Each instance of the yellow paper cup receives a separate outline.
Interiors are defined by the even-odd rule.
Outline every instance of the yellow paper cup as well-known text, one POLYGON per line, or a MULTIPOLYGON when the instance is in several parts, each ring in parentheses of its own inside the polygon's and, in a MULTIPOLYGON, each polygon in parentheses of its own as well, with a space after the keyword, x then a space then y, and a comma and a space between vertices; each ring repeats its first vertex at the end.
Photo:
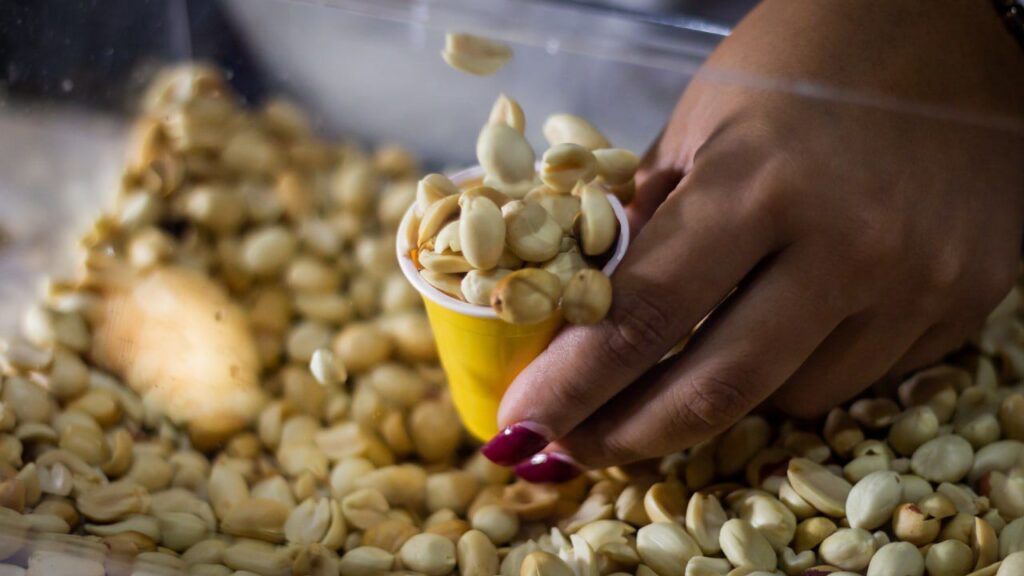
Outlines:
MULTIPOLYGON (((411 220, 415 205, 408 209, 399 227, 396 244, 399 263, 402 271, 422 297, 434 335, 441 363, 446 373, 453 400, 465 426, 477 439, 486 440, 497 433, 497 411, 504 392, 520 371, 545 349, 563 323, 560 313, 538 323, 527 325, 510 324, 500 320, 490 307, 473 305, 446 295, 422 279, 411 257, 405 231, 411 220)), ((608 194, 609 199, 620 224, 619 238, 612 255, 602 270, 609 276, 622 260, 629 243, 629 225, 622 205, 614 195, 608 194)), ((457 185, 479 181, 483 174, 479 166, 452 175, 451 179, 457 185)))

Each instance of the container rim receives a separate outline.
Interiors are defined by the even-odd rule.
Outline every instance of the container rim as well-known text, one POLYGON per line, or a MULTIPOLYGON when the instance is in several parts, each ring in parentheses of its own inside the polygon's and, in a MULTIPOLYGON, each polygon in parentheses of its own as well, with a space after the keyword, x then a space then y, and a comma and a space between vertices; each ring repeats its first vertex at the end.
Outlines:
MULTIPOLYGON (((495 311, 487 306, 480 306, 461 301, 442 292, 422 279, 414 263, 408 254, 411 247, 407 244, 405 232, 415 209, 415 202, 407 210, 402 219, 396 235, 396 254, 400 268, 407 279, 420 294, 443 307, 463 315, 480 318, 499 319, 495 311)), ((624 257, 629 245, 630 233, 629 223, 624 208, 618 198, 609 193, 607 196, 620 226, 619 236, 612 255, 602 269, 603 273, 609 276, 615 271, 624 257)), ((449 178, 457 185, 469 180, 483 176, 483 169, 477 165, 451 174, 449 178)))

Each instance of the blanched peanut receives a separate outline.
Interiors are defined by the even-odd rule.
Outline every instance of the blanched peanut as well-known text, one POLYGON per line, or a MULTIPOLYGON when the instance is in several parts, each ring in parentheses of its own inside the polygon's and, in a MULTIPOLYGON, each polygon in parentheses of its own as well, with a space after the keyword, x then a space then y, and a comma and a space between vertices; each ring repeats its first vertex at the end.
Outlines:
POLYGON ((471 198, 483 197, 488 199, 494 203, 499 209, 503 207, 508 203, 514 199, 499 190, 485 185, 471 188, 462 193, 462 197, 471 198))
POLYGON ((520 106, 517 101, 501 93, 493 105, 488 120, 489 123, 500 123, 505 124, 517 130, 520 134, 524 134, 526 122, 524 114, 520 106))
POLYGON ((819 557, 825 562, 842 569, 857 572, 864 570, 868 565, 875 550, 875 542, 871 534, 864 530, 860 529, 841 528, 823 541, 819 548, 819 557))
POLYGON ((475 497, 480 488, 479 480, 467 471, 452 471, 430 475, 426 481, 426 505, 428 510, 432 512, 448 509, 460 515, 464 515, 469 505, 475 497))
POLYGON ((504 182, 514 183, 533 178, 534 172, 535 154, 523 135, 510 126, 504 124, 490 123, 484 126, 479 135, 476 147, 477 160, 486 173, 504 182))
POLYGON ((897 416, 889 432, 888 442, 900 455, 910 456, 923 444, 936 437, 939 427, 939 421, 930 407, 926 406, 920 406, 911 408, 897 416))
POLYGON ((969 546, 956 540, 948 540, 931 545, 928 549, 925 560, 925 565, 927 572, 930 576, 964 576, 971 572, 974 563, 973 554, 969 546))
POLYGON ((956 435, 946 435, 928 441, 915 450, 911 462, 911 466, 915 473, 932 482, 957 482, 965 476, 972 467, 974 452, 969 442, 956 435))
POLYGON ((890 398, 863 398, 851 404, 849 412, 864 428, 875 429, 884 428, 892 424, 893 420, 900 412, 900 406, 890 398))
POLYGON ((504 66, 512 57, 512 50, 508 46, 486 38, 463 33, 456 33, 448 32, 445 38, 445 45, 442 55, 445 62, 454 69, 470 74, 485 76, 494 74, 504 66))
POLYGON ((923 546, 935 540, 939 533, 941 525, 939 520, 926 514, 915 504, 905 503, 896 508, 892 517, 892 532, 898 540, 909 542, 917 546, 923 546))
POLYGON ((879 527, 888 522, 894 510, 899 503, 902 496, 902 489, 900 476, 896 472, 886 471, 878 471, 867 475, 853 486, 846 501, 846 515, 851 527, 871 530, 879 527))
POLYGON ((418 225, 416 246, 422 247, 434 239, 444 226, 456 218, 459 212, 459 195, 443 196, 426 207, 418 225))
POLYGON ((914 545, 904 542, 895 542, 881 547, 872 558, 867 571, 867 576, 923 576, 925 567, 923 557, 914 545))
POLYGON ((417 185, 416 202, 416 212, 421 216, 425 215, 429 207, 436 202, 448 196, 458 195, 459 191, 458 187, 445 176, 441 174, 434 173, 427 175, 420 179, 417 185))
POLYGON ((741 518, 747 521, 766 538, 771 546, 777 551, 785 549, 792 541, 795 535, 797 523, 795 515, 780 501, 772 496, 755 492, 734 503, 735 508, 741 518))
POLYGON ((418 252, 417 257, 418 260, 425 270, 439 274, 453 275, 467 272, 475 268, 464 255, 456 254, 442 254, 431 251, 423 250, 418 252))
POLYGON ((722 527, 720 535, 720 543, 724 554, 734 566, 748 566, 756 569, 767 570, 773 569, 777 561, 777 555, 767 540, 752 526, 746 520, 733 519, 726 522, 722 527))
POLYGON ((449 402, 442 400, 425 400, 412 409, 409 419, 409 432, 418 455, 426 462, 444 462, 451 458, 458 447, 462 432, 457 415, 449 402))
MULTIPOLYGON (((371 488, 379 492, 391 506, 419 509, 423 506, 427 483, 427 474, 420 466, 409 464, 403 464, 392 466, 386 466, 376 470, 367 470, 351 480, 354 489, 371 488)), ((358 463, 358 459, 353 460, 358 463)))
POLYGON ((491 305, 501 319, 513 324, 527 324, 539 322, 551 316, 555 311, 561 290, 559 278, 548 272, 535 268, 526 268, 514 272, 501 279, 492 290, 491 305))
POLYGON ((398 357, 407 362, 429 362, 437 360, 437 354, 434 337, 425 314, 420 311, 407 310, 402 312, 391 314, 379 321, 379 325, 392 339, 398 357))
POLYGON ((175 248, 173 240, 165 233, 155 228, 144 228, 132 236, 128 246, 128 260, 132 267, 141 270, 151 269, 169 260, 174 253, 175 248))
POLYGON ((339 567, 341 574, 355 576, 374 576, 378 574, 387 573, 394 565, 394 555, 384 550, 366 546, 362 546, 353 549, 344 554, 340 560, 339 567))
POLYGON ((469 303, 484 306, 489 306, 491 298, 494 288, 500 280, 511 273, 512 271, 500 268, 486 271, 474 270, 467 273, 463 278, 460 286, 462 294, 469 303))
POLYGON ((846 480, 833 474, 825 468, 808 460, 798 458, 790 461, 788 471, 788 479, 794 490, 804 499, 818 510, 828 515, 839 517, 844 515, 847 498, 852 487, 846 480))
POLYGON ((1006 437, 1015 440, 1024 442, 1024 394, 1018 393, 1007 396, 1002 402, 999 409, 999 421, 1006 437))
POLYGON ((404 520, 385 520, 367 529, 362 535, 361 544, 365 546, 371 546, 385 550, 393 554, 397 553, 408 539, 421 532, 416 527, 404 520))
POLYGON ((900 385, 898 392, 901 403, 906 408, 922 405, 926 405, 932 408, 940 423, 948 423, 956 408, 957 387, 963 387, 964 382, 969 383, 970 376, 964 370, 946 365, 940 365, 919 372, 900 385))
POLYGON ((562 113, 549 116, 545 121, 542 131, 549 144, 553 146, 564 143, 573 143, 593 151, 598 149, 611 147, 609 141, 591 124, 583 118, 571 114, 562 113))
POLYGON ((330 502, 326 499, 320 498, 311 498, 306 500, 293 509, 287 518, 283 526, 284 536, 289 543, 310 544, 318 542, 322 539, 328 528, 331 518, 330 502))
POLYGON ((387 335, 378 327, 370 323, 353 323, 348 325, 337 335, 332 343, 333 351, 338 359, 353 373, 360 373, 385 360, 390 356, 393 344, 387 335))
POLYGON ((287 549, 256 540, 241 539, 236 541, 223 550, 222 557, 223 564, 238 571, 247 571, 263 575, 270 574, 285 574, 291 571, 292 559, 287 549))
POLYGON ((461 212, 459 223, 459 243, 465 258, 473 268, 480 270, 489 270, 495 267, 504 250, 506 230, 501 210, 489 199, 483 196, 463 195, 459 201, 461 212))
POLYGON ((456 562, 456 548, 452 541, 442 536, 434 534, 417 534, 404 543, 399 553, 399 557, 405 566, 428 576, 443 576, 452 571, 456 562))
POLYGON ((297 241, 293 234, 285 228, 278 226, 272 226, 257 230, 246 237, 243 243, 241 256, 243 266, 250 272, 257 275, 271 275, 281 270, 288 262, 295 250, 297 241))
POLYGON ((438 253, 461 253, 462 249, 459 234, 459 220, 454 220, 447 223, 438 233, 433 242, 433 247, 428 240, 422 247, 426 250, 428 249, 438 253))
POLYGON ((426 282, 447 295, 464 301, 466 299, 461 290, 461 278, 455 274, 443 273, 430 270, 422 270, 421 275, 426 282))
POLYGON ((88 519, 101 522, 107 522, 124 518, 130 515, 145 512, 149 505, 149 495, 141 486, 129 481, 121 481, 94 488, 79 496, 77 502, 79 512, 88 519))
POLYGON ((602 189, 592 184, 577 186, 573 193, 581 198, 580 214, 576 223, 583 253, 589 256, 596 256, 604 253, 612 247, 617 237, 619 230, 619 224, 611 205, 602 189))
POLYGON ((251 498, 240 502, 230 508, 221 521, 221 530, 225 533, 241 537, 258 539, 276 543, 284 540, 284 526, 290 514, 290 509, 275 501, 251 498))
POLYGON ((654 483, 647 491, 644 497, 644 510, 652 522, 678 522, 683 520, 686 509, 686 499, 687 495, 685 487, 681 483, 674 481, 654 483))
POLYGON ((719 542, 719 536, 722 525, 727 521, 728 517, 717 498, 713 495, 697 492, 690 498, 686 511, 685 525, 689 533, 694 539, 704 553, 710 555, 717 554, 721 549, 719 542))
POLYGON ((795 533, 794 550, 798 553, 815 548, 823 541, 837 531, 837 526, 833 521, 827 518, 818 516, 805 520, 798 525, 795 533))
POLYGON ((606 148, 592 151, 596 161, 597 173, 606 184, 615 187, 624 185, 632 181, 639 164, 639 158, 632 152, 624 149, 614 148, 606 148))
POLYGON ((540 204, 552 217, 565 233, 570 233, 573 228, 574 221, 580 210, 580 199, 570 194, 559 193, 545 186, 531 189, 524 198, 525 201, 540 204))
POLYGON ((612 287, 609 278, 601 271, 590 269, 584 269, 575 273, 566 285, 562 295, 561 307, 566 320, 574 324, 595 324, 605 317, 611 305, 612 299, 612 287))
POLYGON ((856 422, 844 408, 836 407, 830 411, 826 419, 823 432, 825 439, 836 453, 843 456, 848 456, 852 451, 854 447, 864 440, 864 434, 856 422))
POLYGON ((471 523, 473 528, 482 532, 496 545, 501 545, 510 541, 519 530, 520 523, 517 515, 500 505, 489 505, 478 508, 471 516, 471 523))
POLYGON ((540 183, 539 177, 535 176, 516 182, 507 182, 493 175, 487 174, 482 180, 484 187, 492 189, 498 192, 510 200, 517 199, 523 199, 527 193, 540 183))
POLYGON ((386 513, 389 509, 387 501, 379 491, 371 488, 365 488, 354 491, 343 498, 341 504, 341 509, 348 524, 356 528, 365 530, 387 519, 386 513))
POLYGON ((561 559, 557 556, 548 552, 542 551, 535 551, 526 555, 523 560, 519 572, 520 576, 574 576, 572 569, 561 559))
POLYGON ((460 576, 492 576, 498 572, 499 566, 498 553, 493 543, 484 533, 478 530, 470 530, 461 536, 457 544, 457 561, 460 576))
POLYGON ((554 258, 541 266, 542 269, 557 276, 562 284, 563 290, 566 288, 572 278, 579 272, 587 268, 587 264, 583 259, 577 248, 573 248, 567 251, 561 252, 554 258))
POLYGON ((561 193, 569 193, 579 182, 588 183, 597 175, 597 167, 594 155, 587 149, 576 144, 566 143, 553 146, 546 151, 542 157, 540 176, 543 182, 552 189, 561 193))
POLYGON ((683 575, 686 564, 693 557, 701 555, 701 549, 679 524, 671 522, 656 522, 642 527, 637 533, 636 545, 638 553, 643 562, 654 570, 660 576, 683 575))
POLYGON ((318 348, 312 354, 310 360, 310 372, 321 386, 333 386, 346 381, 348 376, 347 371, 344 365, 338 361, 334 354, 329 349, 323 348, 318 348))
POLYGON ((506 241, 508 246, 517 257, 529 262, 544 262, 558 254, 563 234, 559 226, 545 209, 537 204, 520 201, 512 201, 502 208, 506 229, 506 241))

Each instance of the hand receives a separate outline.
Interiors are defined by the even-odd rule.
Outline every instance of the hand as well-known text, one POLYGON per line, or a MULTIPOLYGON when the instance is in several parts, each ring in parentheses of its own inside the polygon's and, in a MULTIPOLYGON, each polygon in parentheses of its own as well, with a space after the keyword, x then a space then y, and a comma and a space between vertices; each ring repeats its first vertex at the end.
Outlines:
POLYGON ((722 431, 768 398, 794 417, 813 417, 854 396, 875 380, 933 362, 965 339, 1008 291, 1018 272, 1024 214, 1024 56, 985 2, 765 0, 716 51, 686 91, 664 131, 644 160, 630 217, 638 233, 613 280, 615 300, 607 320, 591 327, 567 327, 510 387, 501 405, 499 424, 507 429, 484 448, 484 452, 505 465, 524 460, 552 441, 545 452, 516 468, 528 480, 556 481, 578 473, 578 466, 600 467, 659 456, 685 448, 722 431), (658 361, 710 313, 681 354, 662 363, 658 361))

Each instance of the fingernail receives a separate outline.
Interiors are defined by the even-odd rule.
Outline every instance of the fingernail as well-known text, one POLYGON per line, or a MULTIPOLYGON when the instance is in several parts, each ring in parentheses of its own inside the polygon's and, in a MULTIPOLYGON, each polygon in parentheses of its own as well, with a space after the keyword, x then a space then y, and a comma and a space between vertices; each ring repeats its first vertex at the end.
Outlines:
POLYGON ((537 454, 528 461, 515 466, 515 473, 521 478, 532 483, 559 483, 568 481, 580 475, 583 471, 581 467, 565 454, 553 452, 537 454))
POLYGON ((482 454, 494 463, 505 466, 512 466, 519 463, 540 451, 549 443, 548 437, 541 426, 531 422, 520 422, 511 425, 502 430, 484 445, 481 449, 482 454))

